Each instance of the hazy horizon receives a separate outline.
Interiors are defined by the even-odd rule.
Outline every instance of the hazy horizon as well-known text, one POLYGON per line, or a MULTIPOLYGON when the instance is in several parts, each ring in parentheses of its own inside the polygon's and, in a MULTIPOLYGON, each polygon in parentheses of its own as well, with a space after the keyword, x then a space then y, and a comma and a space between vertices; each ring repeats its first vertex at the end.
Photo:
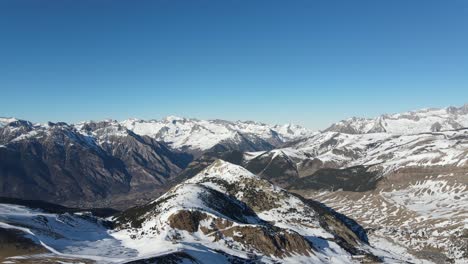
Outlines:
POLYGON ((120 119, 110 117, 99 119, 86 119, 74 121, 60 120, 43 120, 39 121, 21 117, 15 116, 8 116, 0 115, 0 118, 16 118, 26 120, 35 123, 60 122, 65 122, 70 124, 74 124, 82 122, 93 121, 113 120, 120 121, 131 119, 146 120, 160 120, 169 117, 175 117, 191 119, 208 120, 214 120, 216 119, 229 121, 233 122, 238 121, 253 121, 267 124, 272 125, 287 125, 285 124, 299 125, 311 130, 316 131, 322 130, 327 128, 334 123, 350 118, 356 117, 363 118, 375 118, 379 116, 389 114, 389 115, 394 114, 434 108, 440 109, 448 107, 460 107, 468 105, 467 103, 460 105, 449 105, 441 107, 425 107, 418 109, 412 109, 398 112, 384 113, 379 114, 374 116, 351 116, 343 118, 342 119, 333 121, 327 124, 323 127, 318 128, 314 128, 308 127, 300 123, 288 122, 281 123, 267 122, 261 120, 249 119, 237 119, 215 118, 202 118, 190 116, 170 115, 162 116, 155 118, 156 117, 143 118, 135 117, 131 117, 120 119))

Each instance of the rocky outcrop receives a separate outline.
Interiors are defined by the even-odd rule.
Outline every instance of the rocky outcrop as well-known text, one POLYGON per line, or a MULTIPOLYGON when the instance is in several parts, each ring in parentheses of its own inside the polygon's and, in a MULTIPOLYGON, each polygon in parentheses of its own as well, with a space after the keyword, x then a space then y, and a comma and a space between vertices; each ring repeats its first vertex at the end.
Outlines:
POLYGON ((308 241, 297 233, 270 226, 232 226, 235 224, 228 220, 218 218, 214 218, 204 213, 197 211, 192 211, 182 210, 172 215, 168 218, 169 226, 176 229, 186 231, 192 233, 200 231, 206 235, 213 234, 215 241, 231 239, 243 245, 247 248, 260 252, 268 256, 273 256, 281 258, 295 254, 307 256, 312 253, 312 248, 308 241), (200 225, 200 221, 209 221, 210 225, 204 226, 200 225))
POLYGON ((49 251, 42 246, 35 242, 29 238, 25 237, 25 233, 17 230, 11 229, 0 228, 0 261, 6 261, 7 258, 15 256, 26 256, 34 254, 45 253, 49 251))

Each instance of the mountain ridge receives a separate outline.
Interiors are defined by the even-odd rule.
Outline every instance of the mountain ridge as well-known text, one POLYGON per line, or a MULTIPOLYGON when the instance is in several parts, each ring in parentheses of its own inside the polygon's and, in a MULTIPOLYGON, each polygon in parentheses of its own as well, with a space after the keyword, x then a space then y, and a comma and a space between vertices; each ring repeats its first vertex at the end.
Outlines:
MULTIPOLYGON (((278 261, 282 263, 323 263, 355 263, 352 256, 359 255, 364 260, 375 261, 380 259, 373 254, 381 251, 372 248, 366 244, 364 234, 350 229, 349 225, 357 229, 356 223, 346 222, 339 216, 318 204, 289 193, 241 167, 221 160, 217 160, 195 176, 174 187, 163 196, 145 205, 124 212, 115 218, 119 226, 116 236, 127 241, 125 245, 149 245, 169 240, 186 241, 192 246, 199 243, 210 248, 217 248, 226 253, 249 259, 255 259, 262 255, 261 263, 274 263, 278 261), (206 243, 205 239, 212 242, 206 243)), ((151 247, 140 248, 142 254, 151 252, 151 247)), ((384 257, 393 259, 391 254, 384 257)))
MULTIPOLYGON (((28 121, 11 118, 2 118, 0 129, 0 196, 9 196, 17 198, 30 199, 38 198, 70 206, 86 207, 95 206, 103 207, 126 206, 126 196, 133 202, 162 193, 172 184, 171 180, 183 170, 193 158, 211 150, 220 151, 236 150, 247 151, 270 150, 284 142, 273 129, 265 125, 255 123, 237 124, 240 128, 223 128, 225 124, 232 127, 236 124, 226 121, 218 121, 215 125, 207 121, 202 121, 227 133, 220 135, 209 131, 212 141, 205 149, 191 148, 191 144, 181 144, 179 149, 171 147, 170 142, 161 141, 153 135, 139 134, 130 129, 121 122, 110 120, 95 122, 84 122, 77 124, 68 124, 63 122, 40 124, 34 124, 28 121), (249 133, 253 126, 263 128, 261 133, 249 133)), ((169 119, 176 135, 183 134, 184 140, 188 138, 203 143, 206 139, 196 131, 201 130, 203 135, 207 130, 190 121, 188 128, 184 133, 178 131, 178 118, 169 119)))
POLYGON ((352 117, 333 124, 324 130, 324 132, 338 132, 352 134, 381 133, 402 134, 413 134, 427 132, 435 132, 459 129, 468 127, 468 103, 460 107, 455 107, 451 106, 443 108, 428 108, 400 113, 392 114, 384 114, 374 118, 352 117))

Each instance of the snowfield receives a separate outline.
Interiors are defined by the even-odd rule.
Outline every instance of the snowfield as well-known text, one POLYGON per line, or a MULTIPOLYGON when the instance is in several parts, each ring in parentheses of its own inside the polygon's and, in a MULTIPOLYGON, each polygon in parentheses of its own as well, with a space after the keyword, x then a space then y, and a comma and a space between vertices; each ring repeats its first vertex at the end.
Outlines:
POLYGON ((86 214, 52 214, 18 205, 0 204, 0 228, 13 229, 23 232, 25 236, 42 245, 52 253, 50 254, 45 254, 45 257, 52 255, 62 256, 70 258, 79 258, 90 259, 102 263, 111 263, 120 262, 136 256, 137 252, 129 248, 124 247, 121 242, 113 237, 109 232, 108 228, 104 226, 102 220, 86 214))

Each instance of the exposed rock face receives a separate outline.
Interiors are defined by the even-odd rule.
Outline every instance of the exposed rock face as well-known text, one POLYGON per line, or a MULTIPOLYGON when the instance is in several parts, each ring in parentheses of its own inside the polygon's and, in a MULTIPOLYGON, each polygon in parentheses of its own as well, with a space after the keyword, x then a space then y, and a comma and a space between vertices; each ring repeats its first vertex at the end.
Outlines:
POLYGON ((201 156, 200 163, 205 159, 212 161, 219 156, 226 158, 230 152, 270 150, 290 139, 306 135, 308 131, 297 126, 273 126, 252 122, 231 122, 219 120, 208 121, 170 117, 161 121, 143 121, 139 120, 88 122, 71 125, 61 122, 42 125, 12 118, 0 118, 0 196, 14 197, 28 199, 40 199, 72 206, 93 207, 91 206, 125 208, 164 192, 171 186, 188 176, 183 175, 201 170, 194 164, 182 175, 175 179, 195 157, 201 156))
POLYGON ((352 255, 363 255, 365 259, 379 261, 366 245, 366 234, 357 223, 320 204, 291 194, 254 175, 241 167, 218 160, 194 177, 176 186, 160 198, 148 204, 122 212, 115 220, 119 229, 117 236, 129 237, 135 241, 128 245, 159 243, 156 241, 172 241, 178 244, 184 244, 190 242, 192 246, 200 244, 226 252, 246 259, 263 255, 262 261, 269 262, 279 261, 284 262, 294 262, 303 258, 311 262, 327 261, 330 257, 353 263, 352 255))
POLYGON ((244 153, 240 151, 221 150, 221 151, 211 150, 206 152, 201 156, 191 162, 177 177, 173 182, 178 183, 184 180, 191 178, 196 175, 204 169, 210 165, 218 159, 220 159, 236 165, 241 165, 244 161, 244 153))
POLYGON ((39 245, 29 238, 27 238, 23 232, 17 230, 11 229, 0 228, 0 261, 4 261, 9 257, 36 254, 48 252, 45 248, 39 245))
POLYGON ((269 152, 266 152, 250 160, 244 162, 246 168, 253 173, 269 180, 282 187, 287 186, 290 181, 299 177, 299 172, 297 168, 295 163, 285 154, 281 151, 273 151, 269 152))
POLYGON ((98 201, 109 197, 120 196, 150 188, 164 185, 168 179, 180 172, 190 160, 190 156, 173 152, 158 142, 150 138, 139 136, 121 127, 111 131, 104 125, 95 123, 95 130, 88 128, 83 133, 66 124, 33 125, 28 122, 16 121, 0 127, 0 144, 4 144, 0 148, 0 196, 14 197, 28 199, 40 199, 68 205, 87 206, 99 206, 98 201))
POLYGON ((228 220, 218 218, 214 218, 204 213, 197 211, 190 211, 182 210, 172 215, 168 218, 169 226, 179 230, 184 230, 190 233, 197 232, 199 229, 204 235, 214 234, 214 241, 218 241, 227 239, 231 239, 248 247, 269 256, 273 256, 281 258, 287 256, 292 256, 292 254, 298 254, 308 256, 312 253, 312 248, 305 238, 296 233, 278 228, 274 228, 270 226, 233 226, 235 223, 228 220), (200 226, 200 221, 208 221, 211 223, 207 226, 200 226))
POLYGON ((8 144, 0 149, 0 175, 2 179, 0 183, 1 196, 6 196, 30 199, 39 199, 60 202, 79 199, 83 200, 101 198, 114 193, 128 192, 131 178, 122 161, 118 160, 95 146, 87 144, 85 138, 76 134, 77 138, 69 136, 67 127, 66 130, 52 129, 49 134, 44 134, 44 137, 15 141, 8 144))

